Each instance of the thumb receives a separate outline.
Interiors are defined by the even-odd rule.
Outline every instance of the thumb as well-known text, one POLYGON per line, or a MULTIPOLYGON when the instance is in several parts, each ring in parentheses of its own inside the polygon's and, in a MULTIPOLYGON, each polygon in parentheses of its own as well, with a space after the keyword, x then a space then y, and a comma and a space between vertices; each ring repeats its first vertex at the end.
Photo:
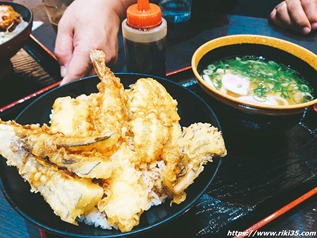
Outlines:
POLYGON ((69 82, 83 77, 87 75, 90 71, 92 67, 92 65, 89 58, 89 51, 84 50, 86 51, 75 50, 71 59, 68 65, 66 66, 61 66, 61 72, 64 77, 61 83, 62 84, 68 83, 69 82))
POLYGON ((62 77, 66 76, 68 65, 72 58, 73 50, 73 46, 72 41, 73 39, 71 35, 67 32, 62 32, 59 30, 63 27, 59 27, 55 43, 55 48, 54 52, 60 65, 60 72, 62 77))

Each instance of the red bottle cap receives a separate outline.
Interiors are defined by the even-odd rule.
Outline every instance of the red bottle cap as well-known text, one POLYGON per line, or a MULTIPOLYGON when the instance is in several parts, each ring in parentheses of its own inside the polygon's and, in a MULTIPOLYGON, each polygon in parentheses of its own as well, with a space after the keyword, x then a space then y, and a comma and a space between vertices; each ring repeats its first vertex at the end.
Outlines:
POLYGON ((138 3, 136 4, 131 5, 127 10, 127 24, 132 27, 134 28, 141 29, 149 29, 157 26, 161 24, 162 20, 162 16, 160 7, 159 6, 155 4, 149 3, 149 0, 138 0, 138 3))

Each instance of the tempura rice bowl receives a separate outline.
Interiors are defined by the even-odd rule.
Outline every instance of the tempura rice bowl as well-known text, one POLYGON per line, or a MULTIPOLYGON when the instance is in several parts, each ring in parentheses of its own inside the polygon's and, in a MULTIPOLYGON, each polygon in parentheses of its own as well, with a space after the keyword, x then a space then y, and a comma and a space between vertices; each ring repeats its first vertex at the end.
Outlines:
MULTIPOLYGON (((187 190, 187 197, 185 201, 178 205, 171 206, 168 199, 162 204, 158 205, 165 198, 153 196, 151 209, 144 212, 141 217, 140 224, 132 229, 130 232, 121 232, 114 228, 109 230, 106 223, 102 220, 98 225, 104 226, 102 228, 84 224, 94 221, 94 226, 103 215, 97 212, 96 214, 91 213, 88 217, 80 217, 84 222, 80 222, 78 226, 67 223, 54 214, 52 210, 40 194, 35 194, 30 192, 29 184, 25 182, 14 167, 9 167, 5 165, 5 160, 0 159, 0 167, 1 181, 0 186, 6 198, 13 208, 24 218, 31 223, 44 230, 59 235, 69 237, 128 237, 132 235, 144 234, 153 230, 164 229, 165 224, 174 221, 193 207, 198 200, 208 188, 212 182, 221 163, 221 158, 215 158, 213 162, 206 165, 204 170, 191 186, 187 190)), ((52 105, 57 97, 68 96, 75 97, 82 94, 89 94, 97 91, 96 85, 100 80, 95 76, 91 76, 54 89, 44 94, 28 106, 15 120, 19 123, 25 124, 34 123, 49 123, 52 105)), ((221 129, 220 123, 213 111, 200 97, 176 83, 156 76, 150 76, 162 83, 171 94, 178 102, 178 112, 181 118, 180 124, 185 126, 191 124, 196 121, 202 121, 209 122, 221 129)), ((117 75, 126 87, 142 77, 146 77, 148 75, 128 73, 118 73, 117 75)), ((155 171, 146 175, 144 179, 155 176, 155 171)), ((162 165, 160 164, 155 169, 158 173, 162 165)))

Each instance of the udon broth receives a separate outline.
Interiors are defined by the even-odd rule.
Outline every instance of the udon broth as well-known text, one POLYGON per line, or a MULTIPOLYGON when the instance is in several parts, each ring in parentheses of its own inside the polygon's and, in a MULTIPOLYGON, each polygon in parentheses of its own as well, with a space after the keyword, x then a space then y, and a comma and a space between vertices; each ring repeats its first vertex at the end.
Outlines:
POLYGON ((290 105, 297 104, 313 100, 313 89, 303 77, 300 73, 284 65, 271 60, 267 61, 262 57, 252 56, 244 56, 220 60, 208 65, 203 71, 203 78, 207 83, 221 92, 246 102, 265 105, 290 105))

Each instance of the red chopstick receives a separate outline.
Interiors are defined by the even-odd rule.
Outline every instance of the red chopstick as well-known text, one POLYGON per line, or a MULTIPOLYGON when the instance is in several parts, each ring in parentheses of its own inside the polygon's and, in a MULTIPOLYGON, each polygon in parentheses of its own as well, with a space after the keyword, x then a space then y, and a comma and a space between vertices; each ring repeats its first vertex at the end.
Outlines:
POLYGON ((47 238, 46 233, 43 229, 39 228, 40 238, 47 238))
POLYGON ((232 238, 240 238, 247 237, 278 217, 285 213, 293 208, 306 200, 311 197, 317 194, 317 187, 314 188, 298 198, 279 209, 265 218, 261 220, 255 224, 245 230, 246 231, 241 232, 240 231, 241 235, 235 236, 232 238))
POLYGON ((30 37, 32 40, 36 42, 36 44, 37 44, 48 54, 57 61, 57 58, 53 52, 49 50, 46 46, 45 47, 43 43, 42 43, 35 37, 31 34, 30 37))
POLYGON ((192 66, 188 66, 172 71, 166 73, 166 77, 179 73, 185 71, 192 68, 190 67, 192 66))

